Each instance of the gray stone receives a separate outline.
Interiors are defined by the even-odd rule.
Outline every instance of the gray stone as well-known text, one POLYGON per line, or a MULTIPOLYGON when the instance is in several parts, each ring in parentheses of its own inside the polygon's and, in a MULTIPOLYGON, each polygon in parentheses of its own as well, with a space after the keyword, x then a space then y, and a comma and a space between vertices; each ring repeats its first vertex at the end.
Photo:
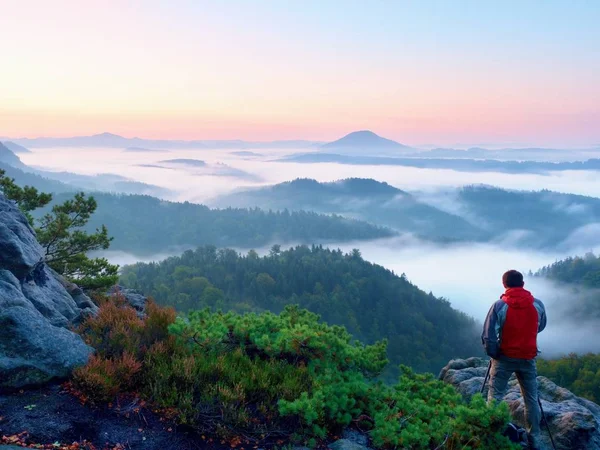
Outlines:
POLYGON ((70 328, 88 314, 93 313, 98 309, 84 294, 73 289, 73 293, 68 292, 59 276, 43 263, 43 251, 25 217, 13 203, 0 194, 0 388, 19 388, 24 386, 43 383, 52 379, 67 377, 73 368, 85 364, 92 350, 70 328))
POLYGON ((35 266, 42 260, 42 249, 35 237, 34 233, 27 220, 10 201, 7 201, 0 193, 0 260, 1 268, 9 270, 19 278, 23 277, 32 271, 35 266))
MULTIPOLYGON (((545 417, 548 422, 558 450, 579 449, 600 450, 600 406, 588 400, 578 397, 568 390, 557 385, 545 377, 539 376, 538 381, 539 393, 545 417)), ((480 358, 470 358, 466 360, 452 360, 440 373, 439 378, 452 385, 467 399, 480 391, 487 369, 488 361, 480 358)), ((517 380, 513 376, 509 382, 509 388, 504 398, 508 404, 515 423, 521 426, 525 425, 524 403, 517 380)), ((544 449, 551 449, 550 439, 545 427, 542 423, 544 449)), ((488 394, 486 389, 484 395, 488 394)))
POLYGON ((342 434, 342 438, 363 446, 368 446, 369 440, 368 435, 359 431, 355 430, 345 429, 342 434))
POLYGON ((109 296, 113 297, 120 296, 135 309, 138 313, 138 315, 143 316, 145 313, 146 305, 148 298, 140 292, 134 289, 126 288, 119 285, 114 285, 109 292, 109 296))
POLYGON ((89 298, 79 286, 69 281, 62 276, 51 269, 49 269, 52 275, 63 287, 71 297, 80 310, 79 317, 73 320, 74 323, 78 323, 87 316, 96 314, 98 310, 98 306, 89 298))
POLYGON ((331 450, 366 450, 369 448, 364 445, 361 445, 348 439, 341 439, 333 443, 328 446, 331 450))
POLYGON ((2 377, 0 381, 0 387, 18 387, 41 384, 55 378, 63 378, 68 376, 73 368, 86 363, 90 353, 90 348, 76 335, 67 329, 54 326, 40 314, 31 308, 21 307, 13 307, 0 311, 0 373, 2 377))

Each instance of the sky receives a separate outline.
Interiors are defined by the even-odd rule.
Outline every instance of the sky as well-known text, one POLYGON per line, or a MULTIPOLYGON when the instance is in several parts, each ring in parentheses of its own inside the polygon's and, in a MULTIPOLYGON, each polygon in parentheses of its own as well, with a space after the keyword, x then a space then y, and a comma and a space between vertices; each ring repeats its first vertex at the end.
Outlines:
POLYGON ((21 137, 85 135, 106 132, 149 138, 274 140, 279 139, 332 140, 354 130, 367 129, 409 145, 533 145, 563 147, 600 147, 600 1, 551 1, 354 1, 312 0, 285 2, 255 0, 218 2, 193 0, 145 1, 0 0, 0 136, 21 137))

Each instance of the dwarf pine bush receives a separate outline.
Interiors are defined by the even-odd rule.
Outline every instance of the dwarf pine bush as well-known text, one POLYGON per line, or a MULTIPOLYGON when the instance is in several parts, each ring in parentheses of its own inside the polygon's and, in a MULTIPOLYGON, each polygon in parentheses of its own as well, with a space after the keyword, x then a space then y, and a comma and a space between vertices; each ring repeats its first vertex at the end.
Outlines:
POLYGON ((511 449, 511 444, 500 434, 510 417, 506 405, 488 406, 479 395, 467 404, 454 388, 434 379, 431 374, 421 375, 403 366, 397 384, 390 386, 376 380, 387 364, 385 340, 368 346, 354 340, 344 328, 322 323, 317 315, 290 305, 281 313, 243 314, 202 311, 191 312, 187 318, 175 318, 157 307, 141 323, 124 307, 114 308, 103 305, 97 319, 91 318, 81 327, 87 340, 100 348, 99 356, 91 361, 87 369, 88 379, 77 384, 84 389, 98 385, 98 373, 108 372, 107 390, 112 393, 115 386, 125 387, 132 384, 114 379, 116 361, 121 361, 133 342, 140 342, 145 351, 134 354, 141 365, 135 376, 140 393, 156 405, 175 411, 180 421, 207 432, 215 432, 225 439, 238 435, 252 436, 258 441, 274 438, 313 445, 348 426, 357 426, 368 431, 375 446, 381 448, 434 449, 511 449), (110 359, 113 363, 106 368, 97 358, 110 359), (113 317, 114 324, 107 323, 107 317, 113 317))

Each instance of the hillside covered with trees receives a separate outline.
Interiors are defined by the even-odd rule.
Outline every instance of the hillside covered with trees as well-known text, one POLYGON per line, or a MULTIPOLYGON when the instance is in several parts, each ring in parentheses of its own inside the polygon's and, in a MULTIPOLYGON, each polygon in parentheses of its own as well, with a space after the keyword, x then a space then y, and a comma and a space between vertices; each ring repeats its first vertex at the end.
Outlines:
POLYGON ((564 312, 575 319, 596 320, 600 321, 600 258, 591 252, 581 257, 570 257, 539 269, 533 276, 542 277, 561 284, 562 288, 568 292, 569 302, 569 308, 564 312))
POLYGON ((406 279, 378 265, 365 261, 358 250, 345 254, 339 250, 301 246, 284 251, 275 245, 268 256, 260 257, 254 250, 243 256, 230 249, 218 250, 211 245, 156 263, 140 264, 124 267, 121 282, 126 286, 139 289, 155 298, 160 304, 173 306, 183 312, 206 307, 240 312, 265 311, 281 312, 287 304, 296 304, 320 315, 323 320, 331 324, 344 325, 354 337, 372 343, 384 338, 388 338, 388 352, 393 368, 401 362, 421 371, 438 371, 449 359, 480 354, 481 350, 475 320, 452 308, 448 302, 420 290, 406 279))
POLYGON ((346 217, 352 217, 405 232, 411 233, 424 238, 436 240, 480 240, 488 237, 486 232, 457 215, 450 214, 421 201, 411 194, 385 183, 370 179, 350 178, 338 181, 322 183, 312 179, 299 179, 257 189, 249 189, 218 197, 210 203, 214 206, 243 207, 256 207, 280 210, 302 210, 340 214, 346 217))
POLYGON ((592 197, 548 191, 519 191, 487 186, 473 185, 430 193, 407 192, 385 183, 372 179, 351 178, 332 182, 321 183, 311 179, 301 179, 256 189, 246 189, 215 198, 210 204, 214 206, 257 207, 281 210, 304 210, 338 214, 359 219, 431 240, 444 241, 492 241, 504 238, 512 231, 519 231, 512 238, 513 244, 533 248, 555 248, 581 228, 600 222, 600 199, 592 197), (514 220, 517 210, 519 221, 514 220))
MULTIPOLYGON (((491 236, 499 237, 511 230, 522 230, 529 232, 519 241, 519 245, 530 247, 545 247, 554 248, 582 227, 600 222, 600 199, 586 196, 560 193, 546 190, 536 191, 517 191, 485 186, 468 186, 458 190, 454 201, 466 213, 488 231, 491 236)), ((587 235, 588 243, 591 238, 587 235)))
POLYGON ((570 284, 578 284, 583 287, 590 288, 600 288, 600 257, 591 252, 582 257, 570 257, 556 262, 540 269, 535 275, 570 284))
MULTIPOLYGON (((577 256, 564 259, 542 268, 536 272, 533 276, 546 278, 561 283, 565 283, 571 292, 570 307, 571 313, 587 320, 600 319, 600 257, 590 252, 581 257, 577 256)), ((600 355, 589 353, 584 355, 570 354, 561 358, 550 360, 539 360, 538 365, 538 371, 540 375, 546 376, 555 382, 579 395, 597 403, 600 402, 600 355)))
MULTIPOLYGON (((142 255, 176 249, 182 250, 208 244, 219 246, 252 247, 267 246, 274 242, 305 243, 360 240, 368 240, 393 236, 393 231, 355 220, 303 211, 295 212, 284 211, 276 212, 253 209, 212 209, 206 206, 186 202, 182 203, 164 201, 150 196, 130 195, 119 195, 96 193, 95 197, 98 207, 88 226, 91 230, 104 223, 109 228, 114 239, 110 248, 142 255)), ((62 201, 62 196, 58 195, 55 200, 62 201)))
POLYGON ((538 373, 551 379, 557 384, 570 390, 577 395, 584 397, 596 403, 600 403, 600 355, 591 353, 583 355, 571 354, 562 358, 553 360, 538 360, 538 373))

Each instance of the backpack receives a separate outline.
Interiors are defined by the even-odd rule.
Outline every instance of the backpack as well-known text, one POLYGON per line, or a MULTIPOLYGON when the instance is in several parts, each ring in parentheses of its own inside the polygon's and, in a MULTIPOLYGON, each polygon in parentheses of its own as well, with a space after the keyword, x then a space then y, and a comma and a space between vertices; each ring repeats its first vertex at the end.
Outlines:
POLYGON ((512 442, 521 444, 524 448, 528 447, 528 438, 527 431, 523 428, 519 427, 512 423, 509 423, 503 433, 503 435, 509 439, 512 442))

